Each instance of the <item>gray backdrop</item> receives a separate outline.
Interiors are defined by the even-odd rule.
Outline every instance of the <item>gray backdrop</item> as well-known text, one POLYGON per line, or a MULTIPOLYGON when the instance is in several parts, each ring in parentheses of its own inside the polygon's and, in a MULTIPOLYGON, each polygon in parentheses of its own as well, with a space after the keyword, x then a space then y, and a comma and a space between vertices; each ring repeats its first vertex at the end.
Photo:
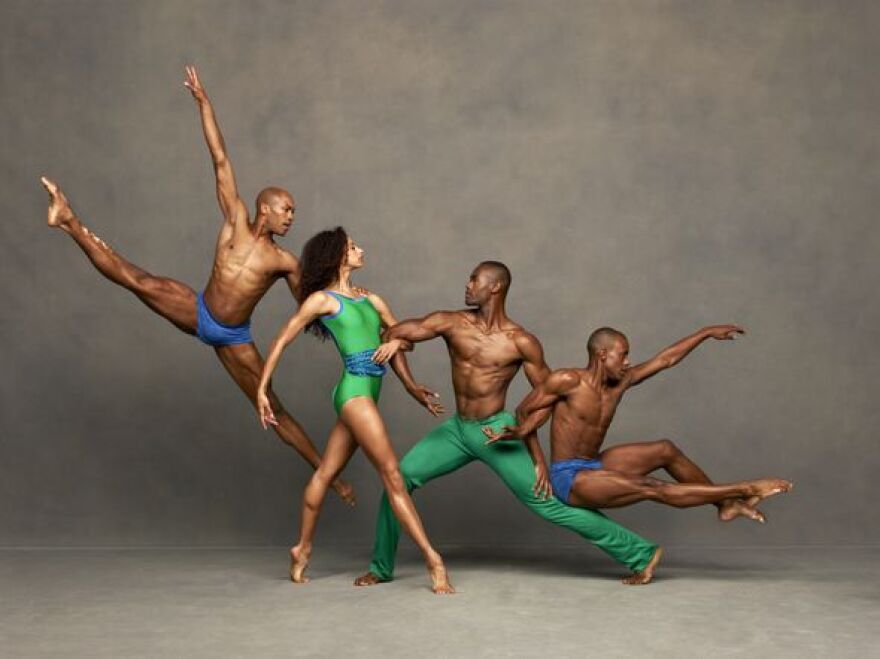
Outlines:
MULTIPOLYGON (((878 205, 878 5, 866 2, 71 2, 4 1, 0 8, 2 276, 0 451, 0 545, 267 544, 292 540, 308 466, 270 434, 259 430, 255 415, 209 349, 152 314, 129 293, 104 281, 66 235, 46 228, 41 172, 60 180, 86 223, 131 261, 199 288, 205 283, 220 219, 196 108, 182 84, 184 63, 196 63, 217 111, 246 198, 268 183, 289 187, 298 199, 297 225, 283 244, 295 252, 318 229, 342 222, 368 253, 359 281, 385 295, 401 318, 461 306, 466 275, 481 258, 503 259, 514 272, 509 313, 543 340, 551 366, 583 364, 585 336, 601 323, 627 331, 637 360, 709 322, 740 322, 751 331, 741 343, 707 343, 684 364, 632 392, 619 411, 608 442, 672 437, 718 481, 774 474, 793 478, 796 492, 766 504, 770 525, 717 524, 712 509, 680 511, 646 503, 613 516, 666 544, 861 543, 878 541, 877 359, 878 205)), ((416 500, 435 541, 504 544, 578 542, 523 510, 483 465, 474 465, 423 490, 416 500)), ((334 348, 307 337, 287 351, 276 381, 278 392, 321 446, 334 417, 328 394, 340 370, 334 348)), ((326 507, 318 542, 370 544, 380 482, 360 454, 346 472, 359 491, 361 506, 349 512, 334 498, 326 507)), ((400 453, 435 423, 389 379, 381 406, 400 453)), ((263 350, 294 306, 284 285, 272 289, 254 317, 256 339, 263 350)), ((444 346, 422 345, 411 360, 418 377, 452 399, 444 346)), ((511 408, 527 390, 521 377, 512 391, 511 408)))

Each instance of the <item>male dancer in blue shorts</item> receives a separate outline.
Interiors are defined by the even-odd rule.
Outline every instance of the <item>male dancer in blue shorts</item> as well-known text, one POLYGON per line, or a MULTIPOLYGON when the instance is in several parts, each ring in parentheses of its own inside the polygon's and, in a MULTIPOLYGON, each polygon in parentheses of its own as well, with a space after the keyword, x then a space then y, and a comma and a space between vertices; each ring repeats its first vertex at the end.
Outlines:
MULTIPOLYGON (((153 275, 125 260, 79 221, 59 187, 45 177, 41 180, 51 196, 48 214, 48 226, 60 228, 71 236, 102 275, 132 292, 151 309, 181 330, 212 346, 226 370, 253 404, 264 362, 250 335, 250 318, 256 305, 274 282, 283 277, 295 297, 299 281, 298 259, 275 243, 274 236, 285 236, 294 220, 295 202, 290 192, 277 187, 264 188, 257 196, 254 221, 250 221, 247 209, 239 195, 233 169, 211 104, 194 67, 187 67, 185 84, 198 104, 204 133, 214 166, 217 196, 224 219, 217 241, 211 275, 203 292, 199 293, 179 281, 153 275)), ((315 469, 321 457, 315 446, 299 424, 286 412, 275 394, 270 389, 269 396, 278 425, 272 426, 281 439, 296 450, 315 469)), ((352 487, 339 478, 332 486, 343 500, 353 506, 355 499, 352 487)))
POLYGON ((484 428, 488 445, 498 446, 499 440, 520 439, 528 442, 552 411, 550 477, 555 495, 562 503, 587 509, 614 508, 649 500, 677 507, 715 504, 722 522, 741 516, 764 522, 764 515, 755 506, 762 499, 791 490, 791 483, 785 479, 767 478, 717 485, 670 440, 623 444, 599 452, 622 397, 628 389, 677 364, 699 345, 708 339, 731 340, 744 332, 738 325, 718 325, 704 328, 664 349, 647 361, 631 366, 629 360, 629 342, 623 333, 608 327, 599 328, 589 337, 587 346, 589 361, 586 368, 567 368, 554 371, 534 388, 517 409, 518 425, 502 429, 484 428), (664 481, 647 475, 658 469, 666 470, 677 482, 664 481))
MULTIPOLYGON (((450 354, 457 413, 421 439, 400 461, 400 470, 409 491, 425 485, 431 480, 461 468, 475 460, 484 463, 503 481, 519 501, 542 518, 571 530, 597 546, 634 572, 623 581, 627 584, 641 583, 649 578, 661 554, 661 549, 599 513, 566 506, 551 497, 546 462, 535 434, 523 443, 487 446, 483 427, 499 429, 515 420, 504 408, 508 386, 521 367, 531 383, 536 386, 550 374, 538 339, 506 315, 505 302, 511 279, 509 269, 498 261, 485 261, 473 270, 465 291, 465 302, 471 309, 456 311, 437 311, 423 318, 401 322, 385 332, 387 343, 376 352, 380 359, 389 343, 402 340, 414 343, 442 336, 450 354)), ((387 497, 383 497, 378 517, 374 549, 369 571, 354 581, 357 586, 370 586, 392 579, 400 527, 391 510, 387 497)))

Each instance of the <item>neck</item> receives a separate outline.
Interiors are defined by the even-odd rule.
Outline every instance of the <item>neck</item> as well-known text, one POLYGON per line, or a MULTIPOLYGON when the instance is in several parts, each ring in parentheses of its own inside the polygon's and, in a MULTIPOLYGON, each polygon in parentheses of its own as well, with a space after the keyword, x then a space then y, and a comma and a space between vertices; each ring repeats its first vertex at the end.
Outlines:
POLYGON ((255 238, 271 237, 271 233, 267 226, 267 221, 265 216, 257 216, 252 226, 252 233, 255 238))
POLYGON ((477 311, 477 315, 485 324, 488 328, 495 327, 500 327, 500 324, 507 319, 505 308, 505 303, 503 298, 499 296, 494 296, 485 304, 479 307, 477 311))
POLYGON ((597 360, 590 360, 586 367, 587 379, 591 385, 597 388, 605 386, 607 383, 607 374, 602 364, 597 360))
POLYGON ((351 274, 352 272, 350 268, 343 267, 341 268, 335 281, 331 285, 332 288, 336 288, 342 291, 351 291, 353 288, 351 282, 351 274))

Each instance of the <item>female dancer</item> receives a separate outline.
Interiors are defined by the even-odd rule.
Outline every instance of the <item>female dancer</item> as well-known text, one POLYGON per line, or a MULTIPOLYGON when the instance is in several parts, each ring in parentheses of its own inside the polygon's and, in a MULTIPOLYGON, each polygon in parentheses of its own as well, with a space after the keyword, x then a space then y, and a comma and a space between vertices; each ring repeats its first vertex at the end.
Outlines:
POLYGON ((432 399, 437 395, 414 382, 398 341, 381 344, 380 333, 383 327, 393 326, 397 322, 386 303, 379 296, 353 286, 350 280, 351 273, 363 265, 363 250, 352 241, 341 227, 316 234, 307 242, 302 253, 301 306, 274 340, 263 370, 257 394, 257 410, 264 428, 275 421, 267 393, 271 377, 285 348, 304 328, 322 338, 333 337, 345 364, 344 372, 332 395, 338 419, 331 432, 320 464, 304 491, 300 540, 291 550, 290 578, 297 583, 309 581, 304 575, 321 506, 329 487, 360 445, 379 473, 395 514, 423 553, 435 593, 453 593, 441 556, 431 545, 399 471, 398 462, 377 406, 386 360, 390 363, 409 393, 436 416, 443 409, 432 399))

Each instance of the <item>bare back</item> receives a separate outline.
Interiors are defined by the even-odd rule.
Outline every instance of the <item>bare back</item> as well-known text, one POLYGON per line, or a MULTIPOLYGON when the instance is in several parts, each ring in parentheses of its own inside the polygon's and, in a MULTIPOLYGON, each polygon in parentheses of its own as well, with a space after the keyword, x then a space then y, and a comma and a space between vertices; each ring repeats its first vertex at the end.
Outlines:
POLYGON ((566 391, 553 406, 551 429, 551 460, 556 461, 577 458, 592 459, 597 457, 620 401, 627 387, 625 382, 609 385, 591 382, 586 369, 565 369, 557 373, 566 379, 566 391))
POLYGON ((523 363, 523 354, 518 342, 532 337, 525 329, 508 319, 504 319, 499 328, 488 331, 479 326, 477 312, 465 310, 456 312, 448 312, 451 323, 442 333, 451 359, 452 375, 458 413, 464 418, 483 419, 504 409, 509 385, 523 363))

